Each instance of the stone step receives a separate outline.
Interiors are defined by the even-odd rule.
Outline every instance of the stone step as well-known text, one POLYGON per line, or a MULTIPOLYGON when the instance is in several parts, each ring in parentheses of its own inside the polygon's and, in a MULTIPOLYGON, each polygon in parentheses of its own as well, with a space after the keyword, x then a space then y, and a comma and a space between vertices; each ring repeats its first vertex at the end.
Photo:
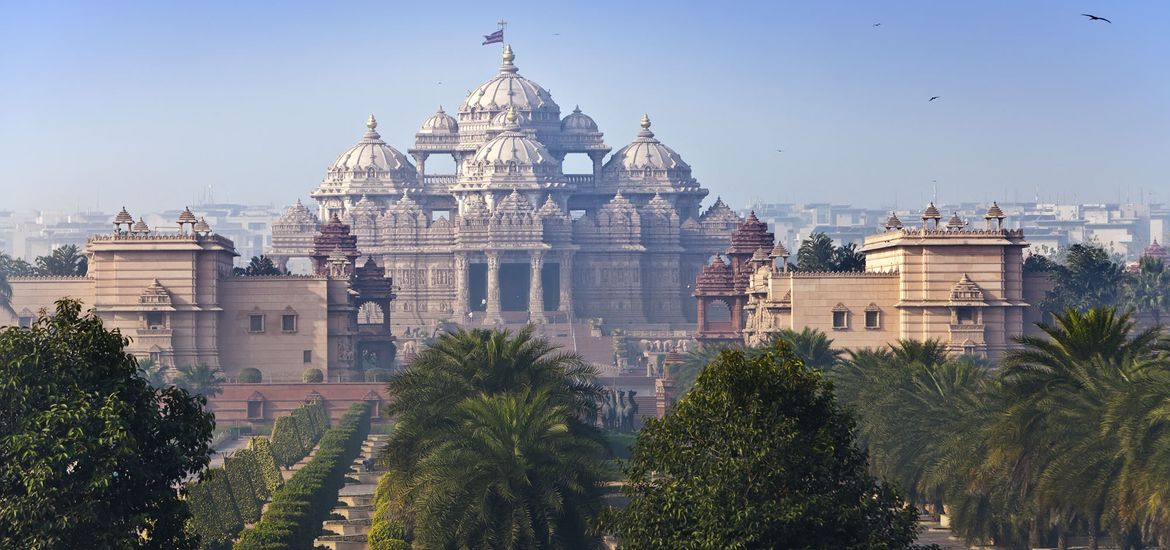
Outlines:
POLYGON ((323 523, 323 528, 339 535, 349 535, 368 534, 372 521, 369 517, 351 520, 328 520, 323 523))
POLYGON ((335 507, 332 512, 342 516, 347 519, 352 520, 363 519, 370 518, 373 513, 373 505, 360 505, 358 506, 349 506, 335 507))
POLYGON ((373 495, 372 494, 356 494, 339 496, 338 500, 345 503, 348 506, 364 506, 373 504, 373 495))
POLYGON ((314 541, 315 548, 325 548, 331 550, 366 550, 368 547, 365 537, 358 535, 351 539, 337 540, 329 540, 333 537, 327 537, 319 538, 314 541))

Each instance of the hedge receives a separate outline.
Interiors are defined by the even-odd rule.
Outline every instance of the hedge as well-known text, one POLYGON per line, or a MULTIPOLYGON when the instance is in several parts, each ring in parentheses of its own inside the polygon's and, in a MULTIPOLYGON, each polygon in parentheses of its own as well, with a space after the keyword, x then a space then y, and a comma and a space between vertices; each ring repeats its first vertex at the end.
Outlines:
POLYGON ((267 510, 257 524, 251 529, 244 531, 234 548, 238 550, 311 550, 325 520, 334 506, 348 469, 361 452, 362 444, 368 433, 370 408, 366 403, 355 403, 346 413, 337 425, 329 430, 322 436, 314 457, 275 492, 267 510))
POLYGON ((296 408, 291 414, 275 419, 271 439, 272 453, 278 464, 286 468, 290 467, 309 454, 311 450, 328 426, 328 421, 324 403, 320 401, 315 401, 296 408))
POLYGON ((279 470, 279 466, 273 454, 270 439, 263 437, 253 437, 250 442, 249 448, 255 455, 255 461, 260 473, 260 477, 263 481, 267 494, 266 498, 270 496, 283 482, 283 477, 279 470))
POLYGON ((236 507, 227 473, 221 468, 214 468, 205 471, 197 482, 188 485, 188 503, 192 516, 192 524, 201 541, 201 548, 212 549, 226 548, 238 532, 243 529, 244 524, 236 507))
POLYGON ((261 507, 264 499, 255 485, 263 485, 263 481, 260 477, 253 478, 254 456, 245 449, 225 458, 225 463, 224 467, 239 517, 243 523, 252 523, 258 520, 261 514, 261 507))
POLYGON ((237 377, 237 381, 240 383, 248 383, 253 384, 262 382, 262 374, 260 370, 256 368, 246 368, 241 369, 237 377))
POLYGON ((307 368, 302 375, 302 381, 305 383, 322 383, 324 380, 324 374, 320 369, 314 368, 307 368))

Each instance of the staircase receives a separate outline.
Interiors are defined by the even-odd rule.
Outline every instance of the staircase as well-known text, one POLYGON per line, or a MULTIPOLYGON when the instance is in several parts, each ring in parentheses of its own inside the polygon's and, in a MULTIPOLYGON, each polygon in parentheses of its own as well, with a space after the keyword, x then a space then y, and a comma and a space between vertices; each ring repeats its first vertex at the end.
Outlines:
POLYGON ((334 550, 367 550, 367 536, 372 523, 374 492, 382 472, 377 470, 365 472, 362 463, 363 458, 374 457, 386 443, 390 436, 370 434, 363 443, 361 455, 355 461, 346 477, 347 483, 339 492, 338 503, 331 512, 338 515, 343 519, 329 519, 324 522, 322 528, 335 534, 319 536, 314 543, 314 547, 322 547, 334 550))

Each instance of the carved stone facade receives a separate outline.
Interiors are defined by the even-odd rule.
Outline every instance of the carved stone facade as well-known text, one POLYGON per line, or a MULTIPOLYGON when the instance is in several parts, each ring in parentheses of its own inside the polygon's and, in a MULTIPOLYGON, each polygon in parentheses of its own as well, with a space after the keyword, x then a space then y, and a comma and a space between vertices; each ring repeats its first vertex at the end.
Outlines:
POLYGON ((394 355, 394 340, 390 328, 393 281, 370 259, 357 268, 356 238, 334 217, 306 240, 317 272, 307 276, 234 276, 233 260, 237 255, 232 241, 213 232, 207 223, 184 211, 177 232, 153 231, 140 220, 136 224, 124 210, 117 216, 113 233, 91 236, 85 248, 89 269, 85 277, 28 277, 11 279, 12 303, 17 319, 8 319, 0 309, 0 325, 28 325, 42 311, 52 311, 55 300, 68 297, 81 301, 86 309, 92 308, 108 327, 118 329, 131 340, 126 350, 142 359, 168 367, 202 364, 222 369, 230 379, 244 368, 259 368, 265 382, 299 382, 306 368, 320 369, 330 382, 360 380, 363 368, 390 368, 394 355), (364 314, 373 312, 378 314, 371 320, 364 314))
POLYGON ((893 215, 883 231, 867 237, 861 250, 866 258, 866 271, 822 273, 788 271, 786 250, 779 246, 773 248, 771 235, 747 221, 737 231, 727 252, 731 266, 719 258, 704 268, 694 293, 701 303, 725 302, 732 308, 726 320, 701 320, 698 337, 704 341, 739 339, 753 345, 784 329, 800 330, 808 326, 826 332, 838 348, 881 347, 903 339, 941 340, 952 353, 998 358, 1012 346, 1012 339, 1027 332, 1037 318, 1037 310, 1028 306, 1041 300, 1049 284, 1045 279, 1023 274, 1023 250, 1028 246, 1021 231, 1003 228, 1003 214, 995 204, 988 211, 983 229, 972 229, 956 215, 942 228, 940 214, 932 204, 923 214, 923 227, 907 228, 893 215))
POLYGON ((376 258, 396 281, 395 326, 414 329, 448 320, 460 323, 565 322, 571 317, 603 319, 609 325, 682 324, 695 322, 695 311, 687 285, 710 256, 720 250, 740 220, 721 200, 702 213, 699 205, 707 194, 679 154, 657 140, 645 116, 633 141, 612 154, 595 122, 578 108, 564 118, 548 91, 519 75, 510 47, 505 46, 500 72, 471 92, 458 109, 458 120, 441 109, 422 123, 407 157, 384 142, 371 115, 363 139, 338 157, 311 196, 319 203, 316 217, 298 202, 273 227, 272 257, 283 266, 290 257, 308 257, 315 220, 335 218, 351 227, 359 250, 376 258), (590 158, 591 174, 563 174, 562 167, 567 155, 583 155, 590 158), (427 174, 428 157, 448 154, 457 165, 453 174, 427 174))

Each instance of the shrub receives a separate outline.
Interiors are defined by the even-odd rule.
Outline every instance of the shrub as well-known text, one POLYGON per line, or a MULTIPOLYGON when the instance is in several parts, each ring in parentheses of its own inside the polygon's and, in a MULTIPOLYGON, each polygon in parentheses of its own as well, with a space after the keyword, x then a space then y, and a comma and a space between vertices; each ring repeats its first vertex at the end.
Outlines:
POLYGON ((320 369, 314 368, 309 368, 304 371, 302 375, 302 381, 305 383, 322 383, 324 380, 324 374, 320 369))
POLYGON ((188 486, 188 500, 195 531, 200 535, 202 548, 220 548, 227 544, 243 528, 244 523, 235 504, 227 474, 222 468, 214 468, 205 471, 197 482, 188 486))
POLYGON ((256 384, 262 382, 262 374, 260 370, 255 368, 244 368, 239 373, 236 380, 240 383, 256 384))
POLYGON ((378 368, 364 370, 364 380, 367 382, 384 382, 388 381, 390 374, 389 370, 378 368))
POLYGON ((244 532, 235 546, 236 550, 253 550, 283 548, 311 548, 314 540, 320 531, 322 522, 327 518, 337 500, 338 494, 344 483, 345 472, 361 451, 361 445, 368 432, 370 408, 368 404, 358 403, 350 407, 337 426, 329 430, 322 436, 315 457, 274 493, 271 503, 261 519, 253 528, 244 532))
POLYGON ((409 548, 409 544, 403 539, 405 532, 401 523, 389 521, 379 521, 376 519, 368 534, 368 548, 371 550, 404 550, 409 548))
POLYGON ((253 455, 245 449, 226 457, 224 467, 231 490, 233 501, 238 511, 241 520, 245 523, 251 523, 257 521, 261 514, 262 499, 259 495, 255 485, 263 485, 263 479, 252 477, 252 468, 250 463, 254 463, 253 455))
POLYGON ((280 466, 289 467, 307 455, 327 428, 328 424, 327 414, 323 402, 317 401, 298 407, 288 415, 276 419, 273 426, 273 434, 271 440, 273 455, 280 466))

